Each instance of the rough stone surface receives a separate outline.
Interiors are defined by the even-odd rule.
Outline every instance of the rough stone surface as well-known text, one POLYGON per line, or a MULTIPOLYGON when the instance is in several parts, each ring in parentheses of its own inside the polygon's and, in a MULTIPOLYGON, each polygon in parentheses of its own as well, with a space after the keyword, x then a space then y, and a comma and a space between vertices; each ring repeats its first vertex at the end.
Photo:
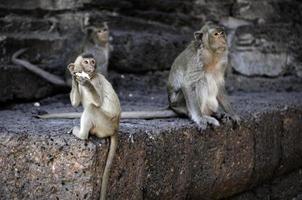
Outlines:
POLYGON ((1 95, 0 102, 3 103, 13 103, 10 101, 15 101, 19 100, 28 101, 34 99, 38 99, 50 94, 56 93, 54 87, 47 83, 45 81, 31 73, 28 72, 22 68, 10 65, 0 66, 1 73, 0 74, 0 85, 3 87, 0 91, 0 97, 1 95), (22 80, 22 84, 20 84, 20 80, 22 80))
POLYGON ((288 29, 285 27, 274 27, 266 25, 262 26, 243 26, 238 28, 234 37, 231 49, 231 55, 230 53, 232 67, 238 72, 244 75, 251 76, 270 76, 275 77, 284 74, 288 66, 288 51, 287 44, 283 41, 282 37, 285 35, 290 34, 288 29), (279 30, 276 32, 271 30, 279 30))
POLYGON ((243 193, 230 198, 227 200, 255 200, 272 199, 281 200, 285 199, 300 200, 302 199, 302 169, 298 169, 291 173, 284 175, 255 188, 250 191, 246 192, 243 193))
MULTIPOLYGON (((187 119, 176 118, 161 120, 122 120, 120 132, 120 142, 117 155, 115 159, 109 189, 110 199, 219 199, 229 197, 299 168, 302 166, 302 139, 300 134, 302 121, 302 93, 286 93, 234 93, 231 99, 242 120, 241 125, 237 127, 227 120, 220 128, 198 131, 196 125, 187 119)), ((99 192, 99 183, 105 160, 108 144, 102 140, 92 137, 87 141, 81 141, 66 133, 73 126, 79 124, 79 120, 42 120, 33 118, 32 115, 45 111, 76 111, 69 104, 67 95, 63 95, 51 98, 40 101, 41 107, 34 107, 32 103, 4 107, 0 112, 0 168, 5 170, 0 170, 0 199, 96 199, 99 192)), ((164 92, 149 92, 149 96, 140 94, 144 91, 138 91, 136 95, 122 99, 123 110, 132 110, 153 109, 166 106, 167 101, 164 92), (150 96, 156 97, 155 102, 150 96)), ((297 188, 291 196, 300 195, 301 189, 297 188)), ((295 180, 295 176, 283 180, 295 180)))

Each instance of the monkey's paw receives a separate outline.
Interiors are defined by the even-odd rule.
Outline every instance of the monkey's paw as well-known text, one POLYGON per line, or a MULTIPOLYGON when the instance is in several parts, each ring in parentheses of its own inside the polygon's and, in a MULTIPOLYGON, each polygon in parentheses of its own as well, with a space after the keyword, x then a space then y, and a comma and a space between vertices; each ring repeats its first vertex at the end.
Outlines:
POLYGON ((78 79, 79 84, 83 86, 87 86, 89 83, 89 79, 85 78, 82 78, 82 77, 78 79))
POLYGON ((207 126, 207 123, 202 122, 198 122, 200 123, 197 123, 199 133, 200 132, 201 132, 205 130, 206 130, 207 126))
POLYGON ((220 126, 220 124, 218 120, 213 117, 208 116, 204 116, 204 117, 208 124, 212 125, 212 126, 216 127, 220 126))
POLYGON ((225 124, 230 123, 230 122, 236 125, 240 125, 240 121, 241 121, 239 116, 235 114, 233 115, 231 115, 227 113, 219 113, 221 114, 216 114, 217 118, 225 124))
POLYGON ((220 125, 220 123, 215 118, 208 116, 204 116, 197 122, 196 122, 198 126, 198 130, 200 131, 205 130, 208 126, 209 125, 213 128, 219 127, 220 125))

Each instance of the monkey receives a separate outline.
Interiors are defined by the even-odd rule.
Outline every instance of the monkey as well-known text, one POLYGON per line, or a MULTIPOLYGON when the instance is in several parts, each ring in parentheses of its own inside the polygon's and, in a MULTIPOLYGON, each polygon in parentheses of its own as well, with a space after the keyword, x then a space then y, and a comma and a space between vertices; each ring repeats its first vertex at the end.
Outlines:
MULTIPOLYGON (((209 22, 199 30, 194 33, 194 38, 184 51, 179 54, 172 64, 168 79, 167 88, 169 106, 169 110, 155 111, 122 112, 121 119, 141 118, 148 119, 173 117, 182 116, 188 116, 192 120, 202 129, 206 128, 207 123, 214 126, 220 126, 218 120, 211 116, 217 112, 219 106, 238 124, 240 119, 235 113, 229 101, 225 90, 224 79, 225 71, 228 64, 228 51, 226 35, 222 27, 209 22)), ((81 113, 76 113, 56 113, 37 116, 40 118, 76 118, 80 117, 81 113)))
POLYGON ((85 29, 86 31, 86 35, 85 39, 83 43, 82 51, 88 53, 92 54, 96 60, 97 64, 98 62, 97 72, 102 73, 106 78, 108 74, 108 63, 110 55, 110 53, 113 49, 113 48, 110 44, 109 28, 107 22, 103 22, 103 24, 102 25, 98 27, 90 26, 85 29))
POLYGON ((72 106, 77 107, 82 104, 84 110, 81 116, 80 127, 74 126, 71 133, 78 138, 83 140, 87 139, 89 134, 95 135, 100 138, 105 138, 110 137, 110 147, 103 175, 101 186, 101 200, 105 200, 110 170, 117 147, 118 141, 118 137, 119 125, 121 110, 119 99, 112 86, 103 75, 97 72, 97 63, 92 54, 82 54, 76 58, 75 62, 68 65, 68 69, 72 78, 72 86, 70 94, 70 99, 72 106))
MULTIPOLYGON (((81 53, 88 53, 92 54, 98 63, 97 72, 102 73, 106 78, 108 75, 108 65, 110 53, 113 49, 110 43, 109 28, 106 22, 105 22, 98 26, 87 25, 89 20, 88 16, 85 16, 84 23, 83 23, 86 27, 81 26, 82 31, 86 34, 83 40, 81 45, 80 52, 75 52, 77 55, 81 53)), ((71 78, 68 71, 66 71, 65 76, 65 80, 60 77, 50 73, 29 62, 26 60, 18 58, 22 54, 28 49, 21 49, 13 54, 12 58, 12 62, 17 65, 20 65, 39 76, 45 80, 59 87, 71 87, 71 78)))
POLYGON ((207 22, 202 28, 194 33, 194 38, 195 38, 181 54, 177 57, 172 65, 169 75, 167 87, 169 104, 171 109, 180 115, 186 115, 200 127, 204 127, 207 123, 219 127, 219 121, 210 115, 217 112, 219 104, 223 108, 226 113, 230 114, 235 121, 239 121, 239 117, 234 112, 227 98, 225 90, 225 83, 224 76, 228 63, 228 49, 226 35, 223 28, 213 23, 207 22))

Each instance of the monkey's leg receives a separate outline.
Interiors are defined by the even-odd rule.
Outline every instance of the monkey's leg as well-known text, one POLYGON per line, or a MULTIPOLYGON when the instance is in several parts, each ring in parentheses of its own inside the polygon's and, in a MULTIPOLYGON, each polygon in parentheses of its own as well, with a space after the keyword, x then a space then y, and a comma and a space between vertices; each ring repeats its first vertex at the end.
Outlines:
MULTIPOLYGON (((214 118, 210 116, 208 116, 206 111, 207 107, 206 105, 202 105, 206 102, 204 102, 204 98, 207 98, 207 95, 203 94, 202 89, 203 91, 203 88, 199 88, 199 89, 198 96, 197 95, 196 90, 191 86, 186 86, 183 91, 186 101, 188 110, 189 110, 190 115, 191 119, 195 122, 202 128, 206 128, 207 123, 215 126, 219 126, 220 125, 218 121, 214 118)), ((203 86, 199 86, 197 87, 201 87, 203 86)))
POLYGON ((240 117, 236 114, 231 105, 229 99, 228 101, 228 96, 227 96, 224 88, 221 88, 217 97, 217 99, 222 108, 229 116, 224 116, 222 117, 226 117, 231 119, 237 123, 238 124, 240 120, 240 117))
POLYGON ((115 132, 116 128, 114 128, 119 126, 115 124, 114 119, 113 121, 101 111, 99 110, 94 113, 96 113, 95 117, 97 120, 98 121, 94 121, 95 125, 94 132, 92 133, 97 135, 95 136, 102 138, 111 136, 116 133, 115 132))
POLYGON ((174 91, 169 94, 169 102, 171 109, 173 109, 176 113, 186 115, 188 115, 187 107, 186 106, 186 102, 183 94, 181 90, 177 91, 174 91))
POLYGON ((202 105, 200 105, 201 111, 203 118, 205 118, 209 124, 211 124, 215 126, 219 126, 220 125, 219 121, 215 118, 211 116, 214 112, 215 114, 218 108, 218 103, 216 99, 217 98, 211 98, 206 95, 205 96, 207 97, 206 102, 202 102, 203 101, 202 96, 197 97, 201 99, 198 101, 203 103, 200 104, 205 103, 202 105))
POLYGON ((182 91, 185 99, 188 111, 188 116, 200 127, 198 128, 205 129, 207 126, 207 121, 203 118, 202 117, 199 106, 198 106, 196 93, 195 92, 190 85, 185 87, 183 87, 182 91))
POLYGON ((76 127, 73 127, 72 134, 76 136, 78 138, 83 139, 79 137, 80 128, 78 126, 74 126, 76 127))
POLYGON ((213 117, 205 115, 203 115, 203 119, 204 117, 210 125, 211 124, 215 126, 219 126, 220 124, 217 119, 216 119, 213 117))
POLYGON ((81 124, 80 128, 76 127, 74 127, 73 131, 73 135, 74 135, 79 138, 83 140, 88 139, 89 132, 93 126, 91 118, 92 112, 91 114, 91 109, 89 109, 90 106, 87 107, 89 108, 85 108, 83 113, 81 117, 81 124))

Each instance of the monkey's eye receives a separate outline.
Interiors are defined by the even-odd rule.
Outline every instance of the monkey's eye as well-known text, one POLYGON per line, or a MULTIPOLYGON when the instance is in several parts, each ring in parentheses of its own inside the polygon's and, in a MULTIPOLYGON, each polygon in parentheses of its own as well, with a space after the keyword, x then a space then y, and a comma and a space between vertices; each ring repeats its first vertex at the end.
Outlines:
POLYGON ((86 59, 84 62, 84 64, 88 64, 89 63, 86 59))
POLYGON ((103 29, 104 32, 109 30, 106 28, 103 29))
POLYGON ((90 61, 92 65, 95 65, 95 60, 92 60, 90 61))
POLYGON ((218 33, 216 32, 213 34, 216 36, 218 36, 218 33))

